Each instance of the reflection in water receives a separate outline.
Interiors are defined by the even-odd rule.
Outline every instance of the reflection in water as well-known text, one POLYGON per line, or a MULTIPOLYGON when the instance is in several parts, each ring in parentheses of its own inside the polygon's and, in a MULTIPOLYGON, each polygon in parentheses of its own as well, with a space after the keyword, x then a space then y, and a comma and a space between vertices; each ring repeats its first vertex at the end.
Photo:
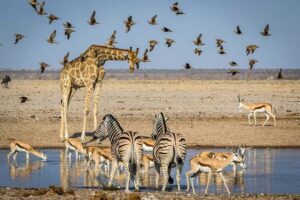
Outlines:
MULTIPOLYGON (((6 157, 8 150, 0 150, 0 186, 15 187, 47 187, 52 184, 56 185, 60 185, 65 188, 76 187, 105 187, 108 181, 108 176, 100 169, 94 170, 94 168, 86 170, 84 165, 84 161, 72 162, 67 161, 64 150, 56 150, 46 149, 45 152, 48 157, 48 161, 44 162, 37 159, 33 159, 28 162, 24 159, 18 160, 18 165, 7 162, 6 157)), ((241 170, 233 171, 231 167, 227 167, 223 173, 229 188, 231 192, 240 194, 245 193, 294 193, 299 194, 300 182, 299 183, 300 175, 300 150, 290 149, 251 149, 246 154, 246 158, 247 170, 241 170)), ((144 190, 156 188, 155 179, 155 171, 152 167, 148 173, 141 173, 141 183, 144 190)), ((214 175, 210 184, 209 192, 213 193, 226 193, 222 180, 218 175, 214 175)), ((186 188, 185 172, 189 169, 189 159, 194 155, 198 153, 200 149, 187 151, 187 155, 181 179, 182 190, 186 188)), ((195 188, 197 193, 204 193, 205 188, 208 178, 206 173, 202 173, 195 181, 195 188)), ((116 173, 114 184, 124 189, 126 176, 122 172, 119 176, 116 173)), ((176 184, 168 186, 168 190, 172 190, 177 191, 176 184)), ((171 176, 175 178, 176 170, 172 170, 171 176)), ((224 151, 221 149, 208 149, 211 151, 224 151)), ((162 183, 160 179, 160 189, 162 183)), ((206 149, 200 150, 205 151, 206 149)))
POLYGON ((29 160, 26 160, 25 164, 17 165, 17 163, 15 162, 10 162, 9 167, 9 174, 11 178, 11 179, 16 180, 24 180, 29 178, 31 174, 35 171, 37 171, 44 167, 45 163, 42 161, 37 161, 30 163, 29 160))

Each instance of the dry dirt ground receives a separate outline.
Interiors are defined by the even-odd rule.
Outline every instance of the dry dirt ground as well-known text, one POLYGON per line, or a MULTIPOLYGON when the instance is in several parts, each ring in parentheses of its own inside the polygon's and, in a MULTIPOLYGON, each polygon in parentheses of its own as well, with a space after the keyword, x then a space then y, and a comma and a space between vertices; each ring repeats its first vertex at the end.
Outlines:
POLYGON ((36 200, 45 199, 65 199, 63 200, 70 199, 105 200, 111 200, 115 199, 126 200, 138 200, 142 199, 145 200, 174 199, 180 200, 186 199, 190 200, 201 199, 206 199, 211 200, 216 199, 237 200, 241 199, 256 200, 272 200, 270 199, 286 200, 290 199, 295 200, 300 200, 300 195, 268 195, 264 194, 252 195, 244 194, 246 195, 216 195, 212 194, 208 195, 200 195, 198 194, 194 195, 183 192, 177 193, 179 192, 138 192, 126 193, 118 191, 101 191, 93 189, 81 189, 69 190, 65 191, 60 187, 50 186, 49 188, 33 189, 24 189, 4 188, 0 188, 1 199, 38 199, 36 200))
MULTIPOLYGON (((257 81, 233 81, 227 80, 221 81, 199 80, 118 80, 110 79, 103 82, 98 120, 100 120, 105 114, 110 113, 117 117, 124 129, 138 132, 143 135, 150 135, 152 128, 152 121, 156 113, 162 112, 169 117, 168 125, 172 131, 182 133, 186 138, 189 146, 229 146, 239 144, 245 144, 251 146, 277 146, 282 147, 289 146, 300 147, 300 80, 269 81, 265 80, 257 81), (276 109, 277 121, 277 126, 260 127, 265 119, 264 115, 258 118, 259 127, 248 126, 246 110, 239 113, 237 99, 239 93, 245 102, 271 102, 276 109)), ((10 89, 0 88, 0 147, 5 148, 12 139, 20 139, 39 147, 62 147, 59 137, 60 119, 60 92, 58 80, 13 80, 10 85, 10 89), (31 101, 20 104, 19 96, 27 96, 31 101)), ((85 89, 79 89, 73 98, 68 111, 69 131, 71 136, 79 137, 82 127, 84 96, 85 89)), ((87 125, 87 131, 93 131, 92 106, 87 125)), ((272 125, 274 121, 270 119, 268 124, 272 125)))

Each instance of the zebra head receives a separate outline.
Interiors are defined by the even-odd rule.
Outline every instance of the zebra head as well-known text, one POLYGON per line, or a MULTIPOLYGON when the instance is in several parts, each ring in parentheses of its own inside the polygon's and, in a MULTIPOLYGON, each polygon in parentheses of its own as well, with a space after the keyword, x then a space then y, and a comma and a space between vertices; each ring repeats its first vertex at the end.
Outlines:
POLYGON ((155 115, 154 125, 153 126, 153 131, 151 135, 152 139, 155 140, 161 135, 166 133, 167 132, 167 128, 165 119, 163 113, 159 113, 161 114, 155 115))
POLYGON ((100 142, 107 138, 109 136, 116 137, 114 136, 118 135, 123 132, 123 130, 116 119, 110 114, 108 114, 104 116, 102 121, 99 126, 94 133, 94 139, 98 138, 100 142))

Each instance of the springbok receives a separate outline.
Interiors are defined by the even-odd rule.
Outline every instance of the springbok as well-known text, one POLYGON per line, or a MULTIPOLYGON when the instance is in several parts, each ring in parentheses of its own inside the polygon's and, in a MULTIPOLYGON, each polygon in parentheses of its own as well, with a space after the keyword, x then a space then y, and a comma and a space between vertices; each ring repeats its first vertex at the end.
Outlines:
POLYGON ((230 152, 226 153, 223 153, 223 155, 210 157, 209 154, 204 153, 203 155, 197 155, 191 158, 190 161, 190 170, 186 172, 187 192, 190 190, 190 180, 188 179, 191 179, 191 183, 193 192, 195 194, 194 184, 193 181, 195 176, 202 172, 207 173, 208 173, 208 179, 205 191, 205 194, 207 194, 208 190, 209 183, 211 178, 211 174, 216 171, 221 177, 223 181, 228 194, 230 194, 230 192, 227 185, 224 177, 222 173, 223 169, 233 162, 243 162, 242 158, 236 153, 230 152))
POLYGON ((143 151, 148 152, 153 152, 153 150, 155 142, 151 137, 147 138, 149 137, 141 137, 142 147, 143 151))
MULTIPOLYGON (((254 117, 254 126, 256 126, 256 113, 265 113, 267 119, 266 120, 263 124, 262 126, 266 126, 265 125, 268 121, 270 117, 268 116, 272 116, 272 117, 274 121, 274 126, 276 126, 276 122, 275 115, 276 111, 274 107, 269 103, 259 103, 245 104, 241 102, 240 97, 239 95, 238 97, 239 109, 243 108, 249 110, 250 112, 248 115, 248 122, 250 126, 251 124, 251 120, 250 120, 252 113, 254 117), (274 109, 274 114, 273 112, 274 109)), ((240 111, 241 113, 241 110, 240 111)))
POLYGON ((109 173, 110 164, 112 160, 112 157, 110 148, 96 147, 89 147, 87 151, 88 161, 86 164, 86 169, 88 169, 92 161, 94 162, 94 169, 97 173, 98 166, 100 165, 100 166, 104 165, 105 167, 104 171, 106 175, 107 174, 109 173))
POLYGON ((76 156, 76 160, 78 160, 80 158, 79 153, 83 155, 85 155, 86 151, 83 146, 81 142, 78 140, 74 138, 68 138, 64 140, 65 148, 66 148, 65 151, 66 154, 68 159, 71 160, 71 155, 72 155, 71 151, 69 154, 69 150, 75 151, 76 156))
POLYGON ((147 154, 143 154, 142 161, 142 168, 144 173, 148 173, 149 169, 149 168, 153 168, 154 166, 154 159, 152 155, 147 154))
POLYGON ((43 159, 45 161, 47 160, 47 156, 43 153, 40 152, 36 150, 29 144, 18 140, 13 140, 15 141, 10 142, 10 147, 11 151, 10 152, 7 156, 8 161, 9 160, 11 155, 13 155, 13 160, 16 161, 16 157, 18 152, 25 152, 26 154, 26 158, 27 162, 29 159, 29 154, 32 154, 38 157, 43 159))

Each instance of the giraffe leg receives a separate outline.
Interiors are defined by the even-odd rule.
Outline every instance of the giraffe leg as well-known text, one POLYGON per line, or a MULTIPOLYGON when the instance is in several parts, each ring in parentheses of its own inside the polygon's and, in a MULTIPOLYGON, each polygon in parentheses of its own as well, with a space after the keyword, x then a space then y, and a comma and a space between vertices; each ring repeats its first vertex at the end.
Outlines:
POLYGON ((84 141, 85 137, 86 121, 89 113, 90 105, 90 100, 92 93, 93 89, 93 85, 91 84, 88 85, 90 86, 86 86, 85 103, 84 107, 84 111, 83 128, 81 138, 82 141, 84 141))
POLYGON ((94 93, 94 108, 93 106, 94 112, 93 111, 94 119, 94 130, 96 130, 98 124, 97 123, 98 108, 100 100, 100 96, 102 83, 102 79, 101 81, 97 82, 94 93))
POLYGON ((71 87, 69 84, 69 87, 63 87, 62 90, 62 94, 61 111, 61 125, 60 136, 62 140, 63 140, 69 137, 68 133, 67 122, 67 111, 68 103, 71 91, 71 87))

